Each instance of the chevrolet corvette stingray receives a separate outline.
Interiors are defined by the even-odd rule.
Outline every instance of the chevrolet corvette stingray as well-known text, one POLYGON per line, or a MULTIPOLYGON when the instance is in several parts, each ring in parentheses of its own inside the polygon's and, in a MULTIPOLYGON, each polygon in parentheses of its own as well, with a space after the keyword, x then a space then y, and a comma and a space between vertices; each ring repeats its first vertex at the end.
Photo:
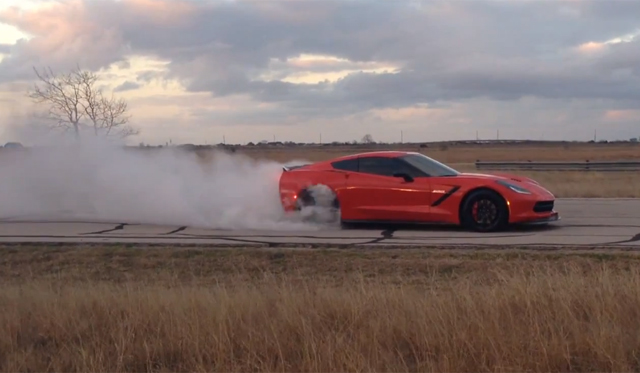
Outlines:
POLYGON ((522 176, 463 173, 420 153, 395 151, 381 151, 356 154, 332 159, 326 161, 283 168, 279 181, 279 191, 282 205, 285 211, 299 211, 304 207, 317 205, 317 199, 312 192, 314 187, 324 186, 332 192, 331 208, 338 210, 341 224, 364 223, 409 223, 458 225, 474 231, 485 232, 501 230, 512 224, 527 223, 546 223, 558 220, 560 215, 554 210, 555 196, 535 181, 522 176))

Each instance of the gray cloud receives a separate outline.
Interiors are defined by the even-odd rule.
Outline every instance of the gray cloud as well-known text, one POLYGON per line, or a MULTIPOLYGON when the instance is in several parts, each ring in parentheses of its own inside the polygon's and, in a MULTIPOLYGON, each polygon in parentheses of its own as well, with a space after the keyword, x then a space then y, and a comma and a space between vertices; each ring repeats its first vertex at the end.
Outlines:
MULTIPOLYGON (((572 48, 589 41, 604 41, 634 31, 639 25, 637 19, 628 16, 620 2, 601 17, 602 6, 591 2, 568 3, 538 2, 431 2, 419 8, 400 2, 299 2, 276 3, 266 10, 250 2, 205 7, 176 30, 151 27, 151 32, 141 32, 133 24, 123 28, 123 33, 134 49, 146 50, 172 60, 170 76, 180 78, 192 92, 207 91, 219 96, 246 93, 260 101, 279 102, 293 109, 317 108, 318 114, 326 116, 328 108, 350 112, 385 107, 400 107, 414 104, 484 97, 502 100, 515 100, 529 95, 547 98, 584 98, 639 99, 640 87, 636 61, 637 41, 611 46, 608 54, 596 59, 570 52, 572 48), (332 85, 320 84, 297 85, 289 83, 255 81, 255 77, 268 69, 269 60, 296 56, 301 53, 333 55, 355 61, 387 61, 404 67, 399 74, 377 74, 357 73, 332 85), (622 79, 616 79, 615 74, 626 68, 632 70, 622 79)), ((630 2, 626 10, 632 11, 638 6, 630 2)))
POLYGON ((155 80, 160 80, 164 79, 165 75, 163 72, 158 71, 148 70, 149 71, 144 71, 137 74, 136 80, 140 82, 147 83, 151 82, 155 80))
POLYGON ((8 44, 0 44, 0 54, 7 54, 11 53, 12 47, 12 45, 8 44))
MULTIPOLYGON (((565 103, 574 100, 599 100, 612 107, 636 107, 640 101, 640 36, 630 42, 608 45, 598 53, 582 53, 575 48, 586 42, 603 42, 639 30, 640 1, 580 1, 574 2, 524 1, 446 1, 412 2, 375 1, 320 1, 264 2, 247 1, 157 2, 153 7, 144 1, 83 1, 75 14, 87 20, 75 29, 72 15, 60 13, 60 17, 69 19, 68 43, 54 56, 46 54, 54 44, 43 31, 33 41, 22 41, 11 48, 11 57, 0 63, 0 79, 7 81, 31 74, 30 64, 47 60, 60 67, 81 62, 93 69, 120 61, 128 54, 147 54, 171 61, 166 78, 179 79, 191 92, 209 92, 214 96, 246 94, 261 102, 279 103, 282 108, 268 112, 243 113, 239 119, 259 122, 258 115, 266 115, 275 122, 279 115, 291 114, 306 117, 336 118, 377 108, 401 108, 425 103, 442 107, 452 103, 479 100, 513 101, 531 97, 565 103), (302 71, 326 72, 336 68, 347 69, 351 66, 343 61, 332 65, 289 65, 285 60, 302 54, 331 55, 357 62, 400 67, 396 74, 354 73, 334 83, 300 84, 256 80, 274 66, 278 77, 302 71)), ((0 20, 35 32, 42 28, 34 24, 38 17, 28 19, 5 14, 0 20)), ((148 71, 137 76, 140 83, 162 78, 158 72, 148 71)))
POLYGON ((140 88, 140 84, 139 84, 135 82, 127 81, 114 88, 114 92, 121 92, 133 90, 140 88))

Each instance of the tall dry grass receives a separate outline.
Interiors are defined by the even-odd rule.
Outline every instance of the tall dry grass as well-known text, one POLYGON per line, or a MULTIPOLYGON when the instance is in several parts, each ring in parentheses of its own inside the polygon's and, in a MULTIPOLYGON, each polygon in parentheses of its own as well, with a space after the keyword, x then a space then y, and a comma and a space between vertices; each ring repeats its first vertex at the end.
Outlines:
MULTIPOLYGON (((144 281, 98 280, 67 275, 64 269, 79 265, 66 254, 55 253, 44 259, 39 251, 33 258, 50 274, 59 273, 54 280, 17 267, 0 291, 0 359, 2 371, 372 371, 637 371, 640 345, 640 270, 627 259, 605 255, 588 258, 563 257, 556 254, 536 259, 525 258, 517 254, 486 256, 431 256, 413 252, 361 254, 356 252, 332 253, 284 253, 289 265, 274 263, 251 276, 230 275, 223 281, 204 284, 179 275, 159 285, 144 281), (348 277, 339 282, 327 281, 329 274, 343 275, 339 271, 350 271, 348 277), (415 271, 429 261, 434 270, 417 277, 415 271), (406 272, 383 271, 397 260, 406 272), (295 258, 301 265, 295 268, 290 263, 295 258)), ((234 263, 268 258, 265 253, 192 253, 187 256, 168 254, 174 261, 166 269, 142 252, 129 257, 104 250, 98 254, 85 254, 112 264, 111 272, 135 272, 138 264, 145 271, 172 271, 214 257, 234 263)), ((8 257, 25 258, 22 253, 3 255, 5 268, 8 257)), ((168 257, 151 250, 149 256, 168 257)))

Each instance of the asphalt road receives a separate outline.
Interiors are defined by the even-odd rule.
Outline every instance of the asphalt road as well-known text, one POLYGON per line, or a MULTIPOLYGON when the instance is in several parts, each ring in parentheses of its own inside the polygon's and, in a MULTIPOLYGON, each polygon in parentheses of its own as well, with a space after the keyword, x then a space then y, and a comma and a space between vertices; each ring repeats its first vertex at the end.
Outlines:
POLYGON ((426 246, 459 245, 488 246, 517 245, 530 246, 547 245, 640 247, 640 199, 562 199, 557 201, 556 210, 561 214, 561 220, 547 226, 522 227, 499 233, 475 233, 453 228, 427 227, 414 228, 400 227, 372 227, 344 230, 337 228, 303 231, 259 231, 206 229, 180 226, 162 226, 131 224, 126 222, 48 221, 34 217, 0 220, 0 242, 33 242, 148 243, 230 245, 248 246, 253 245, 291 246, 320 245, 334 246, 343 245, 413 245, 426 246))

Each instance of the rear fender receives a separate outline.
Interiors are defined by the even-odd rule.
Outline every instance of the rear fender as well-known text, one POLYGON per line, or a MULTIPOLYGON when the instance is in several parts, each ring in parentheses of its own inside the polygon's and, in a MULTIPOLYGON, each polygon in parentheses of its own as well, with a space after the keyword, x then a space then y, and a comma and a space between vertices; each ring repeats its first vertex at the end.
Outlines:
POLYGON ((296 174, 298 172, 291 172, 286 170, 280 175, 279 186, 279 192, 282 206, 285 211, 294 211, 298 194, 300 189, 299 184, 298 178, 296 174))
POLYGON ((324 185, 331 189, 339 202, 342 188, 346 183, 345 173, 321 171, 306 171, 302 170, 292 170, 283 172, 280 178, 279 186, 281 202, 285 211, 294 211, 299 194, 310 187, 317 185, 324 185))

